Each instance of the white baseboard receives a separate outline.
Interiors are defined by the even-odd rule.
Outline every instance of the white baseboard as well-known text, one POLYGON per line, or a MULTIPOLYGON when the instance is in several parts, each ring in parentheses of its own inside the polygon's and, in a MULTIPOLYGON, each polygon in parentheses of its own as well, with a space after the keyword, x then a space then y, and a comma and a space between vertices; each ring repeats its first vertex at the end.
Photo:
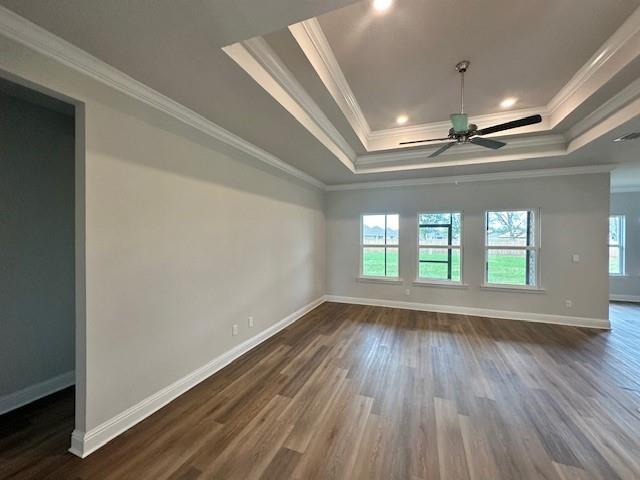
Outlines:
POLYGON ((609 329, 610 325, 608 319, 600 319, 531 313, 409 302, 325 295, 298 310, 272 326, 175 382, 114 417, 87 432, 76 430, 72 433, 70 452, 80 457, 84 458, 114 438, 149 416, 185 392, 226 366, 234 360, 288 326, 319 305, 326 301, 398 308, 415 310, 478 316, 496 318, 604 329, 609 329))
POLYGON ((640 295, 626 295, 614 294, 610 294, 609 299, 613 301, 629 302, 640 303, 640 295))
POLYGON ((0 397, 0 415, 20 407, 75 384, 75 371, 70 371, 39 383, 35 384, 13 393, 0 397))
POLYGON ((349 297, 330 295, 325 295, 326 301, 342 303, 348 303, 364 305, 380 306, 414 310, 477 316, 504 319, 573 326, 603 329, 610 329, 610 323, 608 319, 602 319, 543 314, 526 312, 519 312, 479 308, 445 305, 428 304, 412 302, 349 297))
POLYGON ((149 416, 185 392, 220 370, 239 357, 288 326, 325 301, 323 296, 296 311, 277 323, 216 358, 210 362, 105 422, 87 432, 76 430, 72 433, 70 452, 80 457, 84 458, 114 438, 149 416))

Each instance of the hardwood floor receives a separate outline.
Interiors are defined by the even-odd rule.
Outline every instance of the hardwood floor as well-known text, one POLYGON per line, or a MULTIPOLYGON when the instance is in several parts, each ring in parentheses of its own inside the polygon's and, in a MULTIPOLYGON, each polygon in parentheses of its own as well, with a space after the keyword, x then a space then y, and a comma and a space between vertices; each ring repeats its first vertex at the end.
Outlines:
POLYGON ((0 418, 0 478, 131 479, 403 479, 640 479, 640 305, 614 304, 611 308, 614 328, 612 332, 384 308, 326 303, 84 460, 66 453, 73 421, 73 393, 70 389, 0 418))

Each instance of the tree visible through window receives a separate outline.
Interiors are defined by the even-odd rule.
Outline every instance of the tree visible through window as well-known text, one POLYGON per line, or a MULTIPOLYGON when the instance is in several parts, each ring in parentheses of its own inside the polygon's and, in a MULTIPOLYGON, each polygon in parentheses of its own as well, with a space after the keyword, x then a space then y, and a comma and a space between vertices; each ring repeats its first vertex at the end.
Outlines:
POLYGON ((399 214, 382 214, 380 215, 362 215, 361 242, 362 275, 374 277, 399 277, 399 214))
POLYGON ((486 281, 490 284, 501 284, 531 286, 536 286, 537 273, 536 269, 538 252, 535 233, 535 215, 533 210, 519 210, 517 211, 490 211, 486 213, 486 281))
POLYGON ((614 215, 609 217, 609 232, 608 236, 609 250, 609 275, 623 275, 624 273, 625 221, 625 217, 622 215, 614 215))
POLYGON ((461 277, 461 213, 426 213, 418 215, 418 279, 460 281, 461 277))

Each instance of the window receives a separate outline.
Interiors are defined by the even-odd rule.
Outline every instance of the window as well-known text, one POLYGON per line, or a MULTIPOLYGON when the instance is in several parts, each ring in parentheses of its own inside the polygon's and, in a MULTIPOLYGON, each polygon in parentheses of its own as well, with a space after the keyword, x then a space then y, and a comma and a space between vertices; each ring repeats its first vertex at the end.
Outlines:
POLYGON ((429 280, 461 282, 461 213, 457 212, 453 213, 423 213, 418 215, 418 280, 429 280))
POLYGON ((399 214, 382 214, 380 215, 363 215, 361 233, 361 275, 368 277, 388 277, 397 278, 399 274, 399 214))
POLYGON ((622 215, 614 215, 609 217, 609 232, 608 236, 609 252, 609 275, 624 275, 624 258, 625 236, 625 217, 622 215))
POLYGON ((486 211, 485 268, 485 280, 487 284, 528 286, 537 286, 539 252, 537 243, 536 213, 532 210, 514 210, 510 211, 486 211))

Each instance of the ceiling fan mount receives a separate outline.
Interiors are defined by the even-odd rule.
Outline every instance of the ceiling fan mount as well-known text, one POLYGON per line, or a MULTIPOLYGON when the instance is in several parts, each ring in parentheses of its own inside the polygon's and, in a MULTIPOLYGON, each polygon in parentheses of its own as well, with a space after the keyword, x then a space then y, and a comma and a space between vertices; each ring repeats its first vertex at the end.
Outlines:
POLYGON ((482 138, 483 136, 498 132, 530 125, 539 123, 543 120, 540 115, 533 115, 520 119, 481 129, 478 129, 477 125, 468 122, 468 116, 464 111, 464 76, 470 66, 470 61, 464 60, 456 64, 456 69, 460 76, 460 112, 451 114, 450 119, 452 124, 447 137, 421 140, 400 142, 400 145, 407 145, 424 143, 429 142, 437 142, 450 141, 428 156, 430 158, 435 157, 457 144, 465 144, 470 143, 487 148, 495 150, 503 147, 507 143, 487 138, 482 138))
POLYGON ((470 61, 466 60, 464 60, 456 64, 456 70, 461 73, 465 73, 469 67, 470 65, 470 61))

